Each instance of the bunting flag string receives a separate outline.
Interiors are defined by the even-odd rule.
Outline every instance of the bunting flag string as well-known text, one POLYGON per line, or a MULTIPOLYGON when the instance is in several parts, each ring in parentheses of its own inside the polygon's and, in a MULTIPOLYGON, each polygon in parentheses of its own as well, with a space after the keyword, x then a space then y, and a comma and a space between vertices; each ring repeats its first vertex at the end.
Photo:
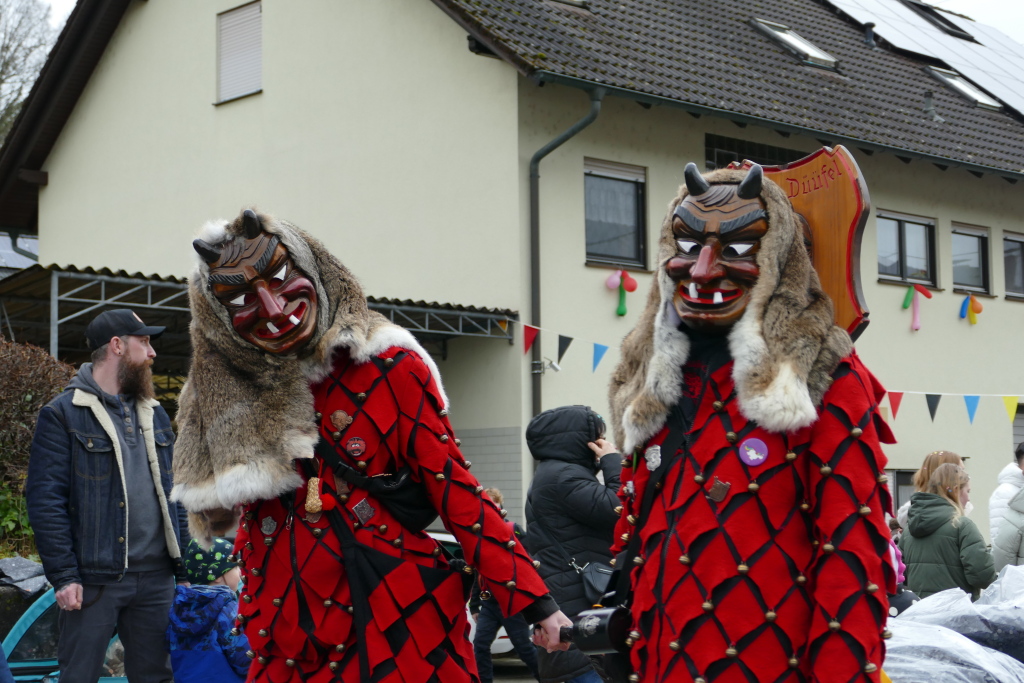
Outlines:
POLYGON ((969 422, 973 424, 980 405, 981 398, 990 397, 1000 398, 1005 408, 1008 418, 1011 423, 1015 420, 1018 410, 1018 406, 1022 396, 1018 395, 992 394, 964 394, 936 393, 909 391, 887 391, 892 418, 896 419, 901 407, 904 397, 908 394, 925 396, 930 416, 934 422, 942 396, 962 396, 965 405, 969 422))
MULTIPOLYGON (((903 391, 886 391, 893 421, 897 418, 906 395, 920 395, 925 397, 930 417, 934 423, 942 396, 959 396, 963 398, 969 421, 973 426, 982 398, 998 397, 1003 403, 1008 419, 1012 423, 1017 416, 1019 403, 1024 394, 967 394, 956 392, 903 391)), ((548 328, 522 324, 523 330, 524 354, 528 353, 537 340, 541 331, 548 328)), ((592 372, 596 372, 611 346, 588 341, 592 346, 592 372)), ((563 358, 576 338, 562 334, 558 334, 557 362, 561 363, 563 358)), ((519 322, 508 319, 498 322, 504 331, 509 324, 519 322)), ((908 293, 907 304, 912 306, 913 291, 908 293)))

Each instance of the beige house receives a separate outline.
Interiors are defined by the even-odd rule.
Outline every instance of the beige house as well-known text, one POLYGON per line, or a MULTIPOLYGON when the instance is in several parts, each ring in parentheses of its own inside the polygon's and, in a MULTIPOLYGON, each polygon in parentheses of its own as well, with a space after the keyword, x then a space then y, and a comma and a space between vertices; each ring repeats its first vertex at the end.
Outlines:
MULTIPOLYGON (((889 389, 905 392, 897 414, 882 404, 899 443, 887 449, 892 469, 912 472, 930 450, 947 449, 969 456, 978 525, 986 529, 987 498, 1018 440, 1003 397, 1024 397, 1024 367, 1012 361, 1024 324, 1024 122, 1012 103, 935 56, 915 54, 835 6, 813 0, 699 3, 657 0, 621 4, 605 0, 257 0, 80 0, 0 157, 0 229, 38 236, 39 265, 0 281, 0 329, 76 361, 82 358, 81 330, 90 307, 129 303, 172 325, 164 353, 168 377, 185 371, 187 320, 180 284, 192 266, 191 239, 205 220, 231 217, 248 205, 286 217, 321 238, 360 278, 375 307, 416 330, 439 362, 453 404, 452 419, 483 483, 501 487, 516 518, 533 468, 522 433, 536 410, 580 402, 605 412, 607 379, 651 285, 658 231, 687 161, 710 167, 737 159, 784 164, 826 145, 843 144, 854 154, 868 183, 872 207, 861 249, 861 272, 871 323, 856 344, 860 355, 889 389), (619 294, 605 280, 622 268, 640 283, 618 316, 619 294), (913 282, 934 295, 920 301, 920 330, 911 331, 912 311, 901 306, 913 282), (975 325, 958 315, 969 292, 985 307, 975 325), (524 353, 523 322, 542 328, 531 353, 524 353), (933 419, 924 393, 942 395, 933 419), (980 397, 971 423, 964 395, 980 397), (559 335, 574 340, 559 360, 559 335), (531 167, 540 170, 536 197, 531 190, 531 167), (595 344, 609 347, 595 370, 595 344)), ((982 46, 992 36, 968 20, 932 12, 973 32, 982 46)), ((921 30, 940 32, 921 12, 921 30)))

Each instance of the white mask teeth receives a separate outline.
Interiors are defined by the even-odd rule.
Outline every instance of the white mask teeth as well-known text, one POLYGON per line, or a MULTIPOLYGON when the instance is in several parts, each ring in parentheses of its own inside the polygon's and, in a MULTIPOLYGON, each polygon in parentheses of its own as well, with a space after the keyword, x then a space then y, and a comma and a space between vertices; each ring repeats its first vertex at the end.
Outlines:
POLYGON ((689 286, 689 294, 691 298, 695 300, 699 298, 699 295, 695 283, 691 282, 689 286))
POLYGON ((272 322, 268 321, 266 324, 267 329, 273 334, 278 334, 279 330, 272 322))
POLYGON ((299 325, 300 321, 300 319, 293 314, 289 316, 289 321, 294 325, 299 325))
POLYGON ((720 291, 716 291, 713 295, 713 304, 719 305, 723 303, 723 296, 720 291))

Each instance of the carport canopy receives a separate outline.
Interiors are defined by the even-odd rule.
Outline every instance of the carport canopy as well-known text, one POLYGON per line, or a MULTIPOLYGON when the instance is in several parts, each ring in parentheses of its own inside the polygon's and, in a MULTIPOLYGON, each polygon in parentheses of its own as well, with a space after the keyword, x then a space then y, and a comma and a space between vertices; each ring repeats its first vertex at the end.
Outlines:
MULTIPOLYGON (((12 341, 32 344, 48 350, 54 357, 76 366, 90 358, 84 334, 86 325, 104 309, 132 308, 150 325, 159 325, 168 328, 159 340, 153 370, 160 399, 175 397, 187 373, 191 348, 188 329, 191 319, 188 303, 187 281, 179 278, 104 269, 46 266, 36 264, 0 280, 0 334, 12 341)), ((483 337, 513 341, 513 326, 519 315, 513 311, 409 300, 382 299, 368 297, 369 306, 410 331, 433 351, 447 352, 447 339, 458 337, 483 337)))

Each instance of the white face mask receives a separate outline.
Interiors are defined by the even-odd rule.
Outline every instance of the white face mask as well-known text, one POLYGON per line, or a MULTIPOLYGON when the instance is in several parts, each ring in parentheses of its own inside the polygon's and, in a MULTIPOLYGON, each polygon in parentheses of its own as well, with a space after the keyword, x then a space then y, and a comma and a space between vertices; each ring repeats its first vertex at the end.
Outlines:
POLYGON ((972 501, 968 501, 964 508, 964 516, 970 516, 974 508, 972 501))

